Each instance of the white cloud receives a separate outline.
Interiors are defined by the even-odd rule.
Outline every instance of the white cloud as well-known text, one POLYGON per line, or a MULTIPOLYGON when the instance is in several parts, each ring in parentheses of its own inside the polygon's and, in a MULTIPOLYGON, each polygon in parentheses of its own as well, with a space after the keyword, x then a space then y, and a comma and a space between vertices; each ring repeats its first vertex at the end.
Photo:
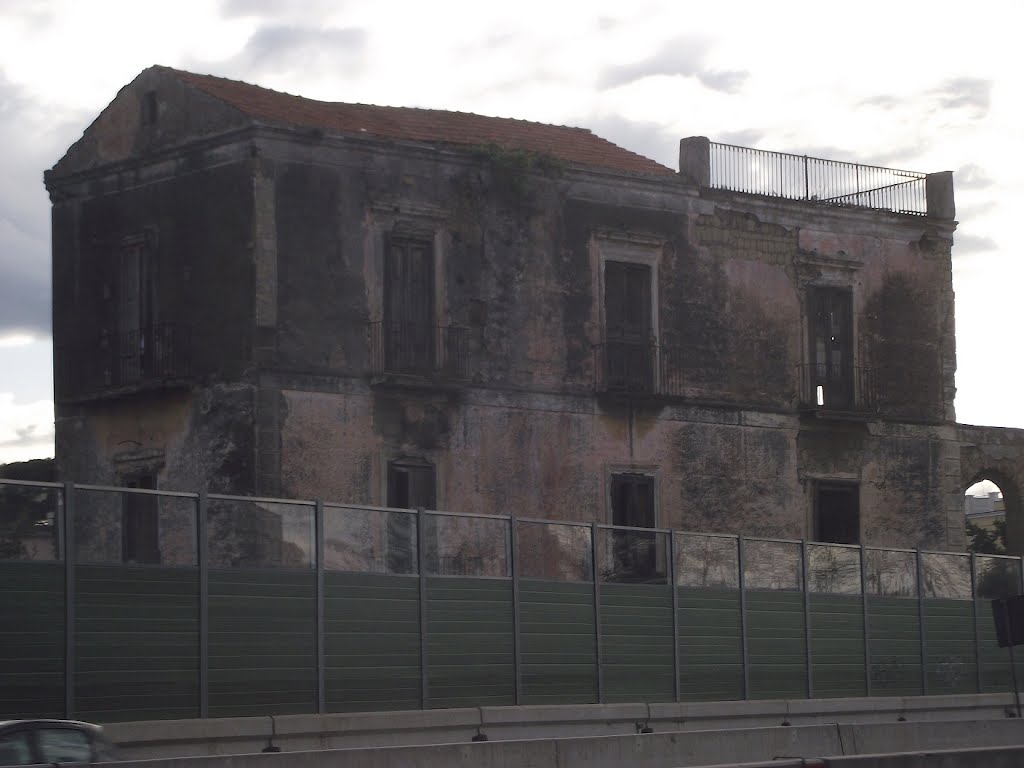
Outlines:
POLYGON ((18 402, 11 392, 0 392, 0 464, 37 458, 53 457, 54 421, 54 408, 52 400, 41 400, 30 402, 18 402))

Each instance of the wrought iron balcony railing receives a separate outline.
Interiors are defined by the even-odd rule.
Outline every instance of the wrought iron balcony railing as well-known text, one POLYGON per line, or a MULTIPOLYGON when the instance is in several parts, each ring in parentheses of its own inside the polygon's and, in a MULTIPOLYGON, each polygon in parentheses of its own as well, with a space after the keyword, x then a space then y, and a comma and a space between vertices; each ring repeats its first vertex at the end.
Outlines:
POLYGON ((653 342, 616 340, 610 340, 594 346, 595 391, 601 392, 631 394, 658 394, 658 378, 656 374, 659 357, 657 344, 653 342))
POLYGON ((878 398, 875 369, 850 365, 822 363, 799 365, 800 386, 800 402, 801 410, 807 411, 856 413, 867 414, 875 412, 878 406, 878 398))
POLYGON ((370 355, 371 373, 375 375, 393 374, 419 376, 439 376, 452 379, 466 379, 466 368, 468 335, 467 329, 459 327, 378 321, 369 324, 370 355))
POLYGON ((927 216, 926 174, 921 173, 750 148, 710 142, 710 184, 713 188, 799 200, 811 200, 836 206, 856 206, 907 214, 927 216))
POLYGON ((77 397, 111 389, 162 381, 179 380, 191 377, 191 328, 186 325, 170 323, 156 323, 145 328, 131 330, 119 335, 103 334, 91 343, 81 343, 57 347, 55 354, 55 363, 58 397, 77 397))

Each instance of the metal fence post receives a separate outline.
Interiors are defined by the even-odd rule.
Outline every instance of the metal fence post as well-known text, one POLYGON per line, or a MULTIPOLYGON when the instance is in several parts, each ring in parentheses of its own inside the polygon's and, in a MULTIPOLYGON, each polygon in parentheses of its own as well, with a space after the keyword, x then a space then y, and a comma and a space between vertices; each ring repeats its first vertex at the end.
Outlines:
POLYGON ((671 585, 671 598, 673 653, 674 693, 674 701, 679 702, 681 698, 680 675, 679 633, 678 616, 678 594, 676 570, 675 541, 675 534, 671 529, 668 533, 668 553, 669 561, 667 570, 671 585))
POLYGON ((919 632, 920 661, 921 673, 921 687, 922 695, 927 695, 928 686, 927 679, 927 663, 926 642, 925 621, 922 554, 920 549, 915 550, 916 556, 919 632))
POLYGON ((976 675, 976 692, 982 693, 982 680, 981 647, 980 633, 978 623, 978 615, 976 553, 970 552, 970 559, 971 591, 972 613, 976 675))
POLYGON ((324 508, 322 500, 316 500, 314 510, 314 525, 315 589, 315 628, 317 704, 317 712, 321 714, 327 712, 326 699, 326 680, 325 615, 324 508))
POLYGON ((65 717, 69 719, 74 717, 75 681, 75 569, 74 510, 75 506, 74 495, 74 484, 68 481, 63 485, 64 511, 62 523, 64 550, 64 584, 65 616, 64 703, 65 717))
POLYGON ((598 557, 599 552, 598 541, 598 524, 594 521, 591 525, 591 537, 594 617, 594 635, 595 645, 597 693, 598 703, 604 703, 603 669, 602 664, 602 646, 600 626, 600 595, 598 557))
POLYGON ((417 568, 419 583, 419 617, 421 681, 421 709, 427 709, 429 702, 428 673, 427 660, 427 589, 425 569, 425 525, 426 513, 424 507, 418 507, 416 516, 417 528, 417 568))
POLYGON ((814 698, 813 687, 812 631, 811 626, 810 593, 808 578, 808 550, 806 540, 801 540, 801 577, 803 593, 805 656, 806 689, 808 698, 814 698))
POLYGON ((750 682, 747 616, 747 599, 745 579, 745 539, 741 534, 737 540, 737 553, 739 588, 740 604, 741 655, 742 671, 742 687, 744 699, 750 699, 750 682))
POLYGON ((513 614, 513 653, 515 686, 514 691, 514 702, 517 706, 522 703, 521 643, 519 570, 517 566, 518 555, 517 534, 517 524, 514 514, 509 519, 509 556, 512 586, 513 614))
POLYGON ((861 543, 860 550, 860 565, 862 608, 862 618, 864 653, 865 681, 865 694, 869 698, 872 694, 870 640, 869 621, 868 598, 868 589, 866 559, 866 547, 861 543))
POLYGON ((208 541, 208 498, 206 490, 200 490, 197 501, 197 556, 199 571, 199 618, 198 623, 199 645, 199 670, 200 718, 209 717, 209 564, 208 541))

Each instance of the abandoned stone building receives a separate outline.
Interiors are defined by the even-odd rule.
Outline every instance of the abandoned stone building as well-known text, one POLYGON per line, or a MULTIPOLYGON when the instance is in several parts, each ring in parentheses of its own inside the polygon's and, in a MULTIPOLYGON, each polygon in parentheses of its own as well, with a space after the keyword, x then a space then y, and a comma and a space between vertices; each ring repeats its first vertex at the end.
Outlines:
POLYGON ((955 361, 951 251, 955 226, 951 173, 917 174, 740 148, 684 138, 677 172, 580 129, 454 112, 318 102, 224 79, 152 66, 124 88, 44 178, 53 203, 53 278, 58 464, 61 477, 78 482, 238 493, 734 533, 940 549, 963 549, 963 491, 973 479, 998 471, 1009 509, 1019 502, 1020 434, 957 426, 953 409, 955 361))

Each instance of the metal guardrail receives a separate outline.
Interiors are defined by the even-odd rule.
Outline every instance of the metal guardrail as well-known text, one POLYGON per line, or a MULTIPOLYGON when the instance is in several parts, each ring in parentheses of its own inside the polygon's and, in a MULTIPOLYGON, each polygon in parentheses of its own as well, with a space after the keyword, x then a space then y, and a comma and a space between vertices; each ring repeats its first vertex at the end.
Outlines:
POLYGON ((710 147, 710 184, 712 188, 798 200, 815 201, 829 205, 862 207, 922 216, 927 215, 926 174, 915 172, 711 142, 710 147))
POLYGON ((74 397, 111 389, 159 381, 186 379, 191 376, 191 327, 183 324, 169 323, 157 323, 145 328, 132 330, 119 335, 105 334, 87 344, 81 343, 62 346, 55 349, 55 376, 59 397, 74 397))
POLYGON ((453 326, 437 326, 409 323, 394 323, 386 321, 368 323, 371 373, 375 375, 396 374, 403 375, 426 376, 438 375, 455 379, 465 379, 467 375, 468 330, 464 328, 453 326))
POLYGON ((799 366, 800 386, 800 405, 803 410, 811 410, 840 412, 873 413, 877 411, 879 400, 876 382, 876 372, 874 368, 825 363, 821 364, 808 364, 799 366))

